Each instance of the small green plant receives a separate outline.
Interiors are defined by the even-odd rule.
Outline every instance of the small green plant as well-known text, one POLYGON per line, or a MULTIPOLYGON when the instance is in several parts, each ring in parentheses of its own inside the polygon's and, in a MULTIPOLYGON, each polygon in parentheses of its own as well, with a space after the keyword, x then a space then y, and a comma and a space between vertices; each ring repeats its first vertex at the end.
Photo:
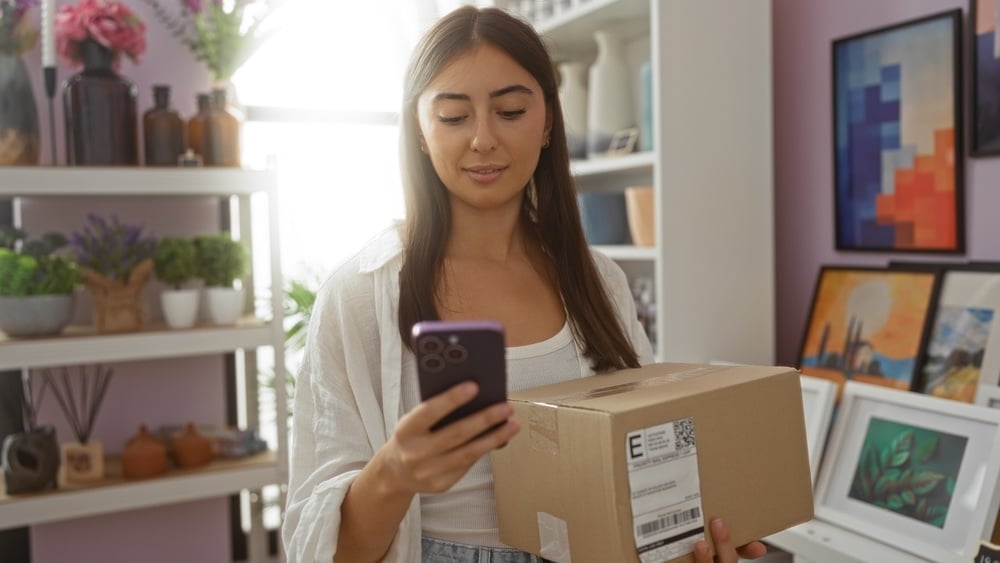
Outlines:
POLYGON ((235 280, 246 274, 248 267, 248 259, 246 250, 240 242, 233 240, 228 234, 201 235, 194 240, 197 256, 197 276, 201 278, 207 287, 232 287, 235 280))
POLYGON ((59 254, 59 251, 67 245, 67 239, 59 233, 48 233, 37 239, 28 240, 24 231, 7 228, 0 230, 0 296, 23 297, 37 295, 70 294, 79 281, 77 265, 73 259, 59 254))
POLYGON ((115 215, 110 222, 95 214, 88 214, 88 223, 82 230, 72 233, 72 246, 79 264, 96 272, 109 279, 126 281, 133 268, 143 260, 154 256, 157 241, 152 237, 143 237, 143 227, 121 223, 115 215))
POLYGON ((180 289, 182 285, 197 276, 197 252, 194 241, 179 237, 165 237, 159 241, 153 257, 154 261, 154 270, 157 278, 175 289, 180 289))

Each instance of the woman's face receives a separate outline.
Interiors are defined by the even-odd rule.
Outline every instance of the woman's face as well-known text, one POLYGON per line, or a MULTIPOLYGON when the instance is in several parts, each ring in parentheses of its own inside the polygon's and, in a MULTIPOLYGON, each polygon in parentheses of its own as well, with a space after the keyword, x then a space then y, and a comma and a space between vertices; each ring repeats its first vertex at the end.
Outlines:
POLYGON ((432 161, 433 167, 451 195, 453 209, 465 205, 482 210, 513 204, 519 208, 523 190, 533 174, 550 128, 543 91, 537 81, 513 59, 495 46, 484 43, 473 50, 456 58, 439 72, 419 97, 417 107, 422 146, 432 161))

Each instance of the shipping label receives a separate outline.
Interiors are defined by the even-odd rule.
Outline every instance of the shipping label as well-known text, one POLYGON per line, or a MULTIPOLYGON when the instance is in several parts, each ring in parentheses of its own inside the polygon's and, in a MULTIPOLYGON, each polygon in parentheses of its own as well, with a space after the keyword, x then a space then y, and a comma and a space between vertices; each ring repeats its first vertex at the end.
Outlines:
POLYGON ((633 529, 639 558, 645 563, 665 561, 691 553, 696 542, 705 538, 704 523, 693 418, 686 418, 651 427, 632 431, 627 434, 625 443, 633 522, 633 529))

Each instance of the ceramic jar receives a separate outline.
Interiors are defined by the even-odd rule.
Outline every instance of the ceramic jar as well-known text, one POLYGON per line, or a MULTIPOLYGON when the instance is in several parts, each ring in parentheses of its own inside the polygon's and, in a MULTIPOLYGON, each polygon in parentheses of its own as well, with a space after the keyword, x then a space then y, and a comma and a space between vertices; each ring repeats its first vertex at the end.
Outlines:
POLYGON ((124 477, 128 479, 146 478, 164 473, 167 468, 167 448, 162 442, 148 433, 146 426, 142 425, 137 434, 128 440, 121 456, 122 472, 124 477))
POLYGON ((186 468, 207 465, 212 459, 212 447, 209 439, 197 431, 192 423, 188 423, 182 434, 172 437, 171 442, 174 460, 178 467, 186 468))
POLYGON ((599 30, 594 35, 598 50, 597 58, 589 70, 588 105, 587 125, 588 129, 588 142, 587 151, 589 156, 601 155, 609 149, 613 137, 616 132, 635 126, 630 72, 625 60, 623 45, 619 35, 609 30, 599 30))

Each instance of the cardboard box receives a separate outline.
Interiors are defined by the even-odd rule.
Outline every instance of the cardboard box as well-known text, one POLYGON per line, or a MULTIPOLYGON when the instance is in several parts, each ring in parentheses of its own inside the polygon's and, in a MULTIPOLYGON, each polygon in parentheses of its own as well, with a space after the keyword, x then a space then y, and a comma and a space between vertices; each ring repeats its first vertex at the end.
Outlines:
POLYGON ((500 539, 507 544, 561 563, 661 561, 693 561, 693 545, 700 538, 712 539, 705 529, 710 518, 720 516, 727 520, 735 546, 750 542, 813 518, 812 490, 799 373, 789 367, 709 366, 686 364, 656 364, 522 391, 509 395, 523 430, 506 447, 492 453, 500 539))

